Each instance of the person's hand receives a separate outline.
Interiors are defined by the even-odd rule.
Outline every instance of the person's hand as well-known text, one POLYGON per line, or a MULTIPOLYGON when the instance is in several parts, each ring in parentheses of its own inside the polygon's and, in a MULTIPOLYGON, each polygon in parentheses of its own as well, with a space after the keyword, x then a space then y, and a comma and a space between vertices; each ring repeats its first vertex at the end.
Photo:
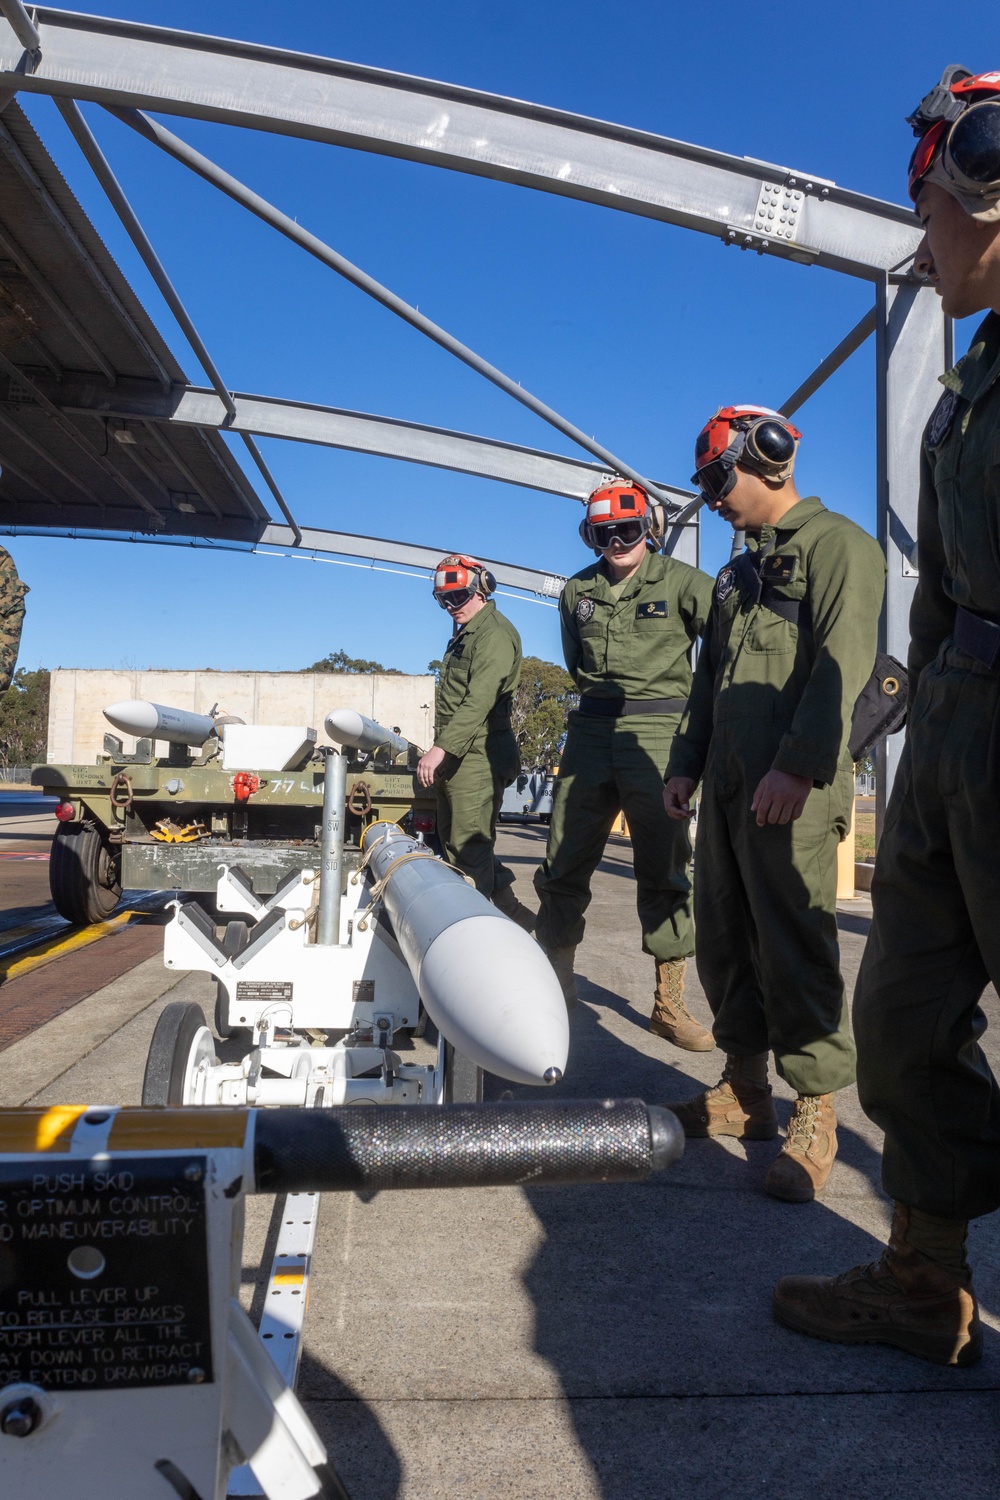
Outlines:
POLYGON ((696 781, 688 777, 674 776, 667 781, 663 790, 664 807, 668 816, 676 820, 690 819, 693 815, 693 810, 690 806, 690 799, 697 785, 696 781))
POLYGON ((751 812, 756 814, 757 825, 762 828, 765 824, 785 825, 800 818, 813 785, 811 778, 771 769, 759 782, 751 804, 751 812))
POLYGON ((429 788, 433 785, 436 773, 445 759, 446 751, 435 745, 421 757, 417 764, 416 774, 419 785, 425 788, 429 788))

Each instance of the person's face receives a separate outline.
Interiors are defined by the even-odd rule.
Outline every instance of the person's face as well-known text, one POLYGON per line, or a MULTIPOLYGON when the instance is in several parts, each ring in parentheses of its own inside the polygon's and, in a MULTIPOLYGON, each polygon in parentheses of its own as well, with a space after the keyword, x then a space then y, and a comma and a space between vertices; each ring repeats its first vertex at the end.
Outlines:
POLYGON ((460 627, 469 622, 479 610, 483 608, 486 602, 482 595, 477 593, 460 608, 456 610, 449 609, 448 614, 460 627))
POLYGON ((1000 224, 984 224, 971 217, 954 197, 938 184, 931 182, 921 188, 916 201, 916 211, 925 231, 914 258, 914 272, 929 281, 941 298, 944 314, 958 319, 990 308, 1000 311, 1000 224))
POLYGON ((735 471, 736 479, 728 494, 720 501, 714 501, 706 498, 706 505, 736 530, 757 531, 770 520, 775 504, 776 489, 757 474, 737 464, 735 471))
POLYGON ((615 574, 626 574, 639 566, 646 550, 646 540, 643 536, 638 542, 628 547, 616 539, 609 548, 601 549, 601 557, 615 574))

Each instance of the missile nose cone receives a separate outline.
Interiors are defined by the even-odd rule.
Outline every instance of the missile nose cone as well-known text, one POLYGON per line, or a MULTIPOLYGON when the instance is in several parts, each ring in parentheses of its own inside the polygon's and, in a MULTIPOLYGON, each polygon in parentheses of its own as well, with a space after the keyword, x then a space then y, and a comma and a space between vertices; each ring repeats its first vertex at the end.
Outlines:
POLYGON ((522 928, 498 913, 482 899, 483 914, 470 915, 444 929, 428 947, 422 962, 417 983, 430 1017, 457 1049, 487 1070, 510 1081, 531 1085, 556 1082, 563 1076, 569 1053, 569 1020, 561 988, 543 951, 522 928))

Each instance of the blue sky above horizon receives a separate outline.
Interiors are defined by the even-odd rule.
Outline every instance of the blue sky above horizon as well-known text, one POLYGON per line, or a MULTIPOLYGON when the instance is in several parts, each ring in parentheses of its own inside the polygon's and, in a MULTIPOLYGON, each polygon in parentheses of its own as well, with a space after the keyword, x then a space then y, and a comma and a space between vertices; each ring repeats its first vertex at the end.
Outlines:
MULTIPOLYGON (((734 252, 707 236, 538 192, 376 155, 195 121, 166 122, 188 139, 643 471, 686 486, 695 433, 719 403, 752 400, 779 405, 870 306, 870 285, 825 271, 734 252)), ((195 0, 76 0, 73 8, 322 54, 537 101, 815 174, 899 202, 912 138, 902 119, 950 61, 981 71, 1000 63, 995 7, 978 0, 947 13, 926 3, 808 9, 780 0, 723 26, 692 8, 646 0, 542 0, 441 0, 432 8, 385 0, 362 7, 307 0, 295 7, 195 0)), ((86 114, 231 388, 391 415, 573 454, 578 451, 534 416, 95 107, 86 114)), ((297 669, 338 648, 413 672, 441 653, 446 625, 423 581, 319 562, 96 542, 19 538, 8 543, 31 590, 21 665, 297 669)), ((576 533, 580 507, 568 500, 392 461, 269 440, 264 451, 299 522, 405 540, 570 573, 590 561, 576 533)), ((871 339, 795 417, 804 432, 798 485, 873 530, 875 473, 874 353, 871 339)), ((204 377, 49 100, 21 96, 33 123, 193 381, 204 377)), ((530 600, 503 600, 530 654, 559 659, 557 612, 530 600)), ((703 564, 713 572, 728 552, 728 529, 710 517, 703 526, 703 564)))

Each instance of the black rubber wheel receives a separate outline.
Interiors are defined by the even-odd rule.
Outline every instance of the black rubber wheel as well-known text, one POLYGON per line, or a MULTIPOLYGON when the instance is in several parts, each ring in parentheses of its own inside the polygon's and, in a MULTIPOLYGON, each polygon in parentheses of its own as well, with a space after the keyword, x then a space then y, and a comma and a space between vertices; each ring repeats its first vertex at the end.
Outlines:
POLYGON ((96 828, 81 823, 61 824, 53 837, 49 865, 49 878, 52 900, 59 914, 75 925, 84 926, 106 920, 114 913, 121 896, 120 867, 120 849, 110 844, 96 828))
MULTIPOLYGON (((223 948, 229 957, 233 958, 243 951, 249 940, 249 924, 239 919, 227 922, 223 942, 223 948)), ((214 1016, 215 1030, 218 1037, 223 1040, 228 1039, 235 1030, 248 1029, 230 1026, 227 1017, 228 1007, 226 990, 221 980, 217 980, 214 1016)))
POLYGON ((165 1006, 157 1022, 149 1048, 143 1081, 141 1101, 143 1105, 181 1105, 192 1102, 187 1096, 187 1081, 195 1057, 207 1043, 203 1031, 211 1042, 203 1010, 194 1002, 174 1001, 165 1006))
POLYGON ((483 1099, 483 1069, 455 1049, 451 1043, 445 1043, 445 1080, 444 1103, 481 1103, 483 1099))

